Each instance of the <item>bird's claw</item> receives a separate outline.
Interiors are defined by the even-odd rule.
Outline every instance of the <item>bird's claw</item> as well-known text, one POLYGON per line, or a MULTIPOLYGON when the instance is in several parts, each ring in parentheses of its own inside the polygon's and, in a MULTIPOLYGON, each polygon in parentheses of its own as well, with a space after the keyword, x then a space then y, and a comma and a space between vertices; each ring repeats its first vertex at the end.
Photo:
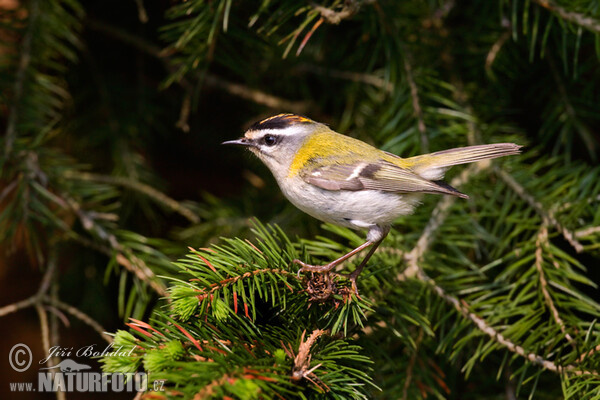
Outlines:
POLYGON ((322 265, 320 266, 307 264, 300 260, 296 259, 292 262, 301 266, 301 267, 298 271, 298 278, 300 275, 300 273, 305 272, 310 272, 323 273, 330 272, 335 266, 336 265, 331 263, 329 264, 322 265))

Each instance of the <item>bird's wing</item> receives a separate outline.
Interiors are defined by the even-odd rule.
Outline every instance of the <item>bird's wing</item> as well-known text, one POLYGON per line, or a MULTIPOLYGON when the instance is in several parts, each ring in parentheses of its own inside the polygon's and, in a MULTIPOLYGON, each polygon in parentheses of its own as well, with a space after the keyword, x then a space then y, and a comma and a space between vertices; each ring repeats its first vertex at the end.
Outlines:
POLYGON ((356 191, 361 190, 378 190, 397 193, 427 193, 456 195, 464 198, 468 197, 445 183, 437 181, 431 181, 423 178, 407 169, 398 166, 384 160, 379 160, 375 162, 335 163, 327 166, 308 168, 299 175, 308 183, 323 189, 335 191, 340 190, 356 191))

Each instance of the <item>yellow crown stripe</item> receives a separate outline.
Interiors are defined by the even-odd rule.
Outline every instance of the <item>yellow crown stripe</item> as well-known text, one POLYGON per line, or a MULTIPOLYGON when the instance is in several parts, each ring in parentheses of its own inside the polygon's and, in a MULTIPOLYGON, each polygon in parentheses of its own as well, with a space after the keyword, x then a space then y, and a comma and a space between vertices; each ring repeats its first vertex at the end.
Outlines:
POLYGON ((269 117, 259 122, 261 123, 258 124, 262 124, 275 119, 281 119, 298 122, 311 122, 312 120, 308 118, 300 116, 295 114, 287 113, 282 113, 277 115, 269 117))

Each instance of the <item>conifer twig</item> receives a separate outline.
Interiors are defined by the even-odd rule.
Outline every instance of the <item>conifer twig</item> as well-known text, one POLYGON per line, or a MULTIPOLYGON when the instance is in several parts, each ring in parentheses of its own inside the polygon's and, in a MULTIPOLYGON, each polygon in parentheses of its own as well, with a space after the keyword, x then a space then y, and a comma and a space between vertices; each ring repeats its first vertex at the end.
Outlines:
POLYGON ((417 278, 430 285, 436 294, 450 304, 461 314, 466 318, 470 320, 477 326, 479 330, 486 334, 496 342, 506 348, 510 351, 519 355, 549 371, 560 373, 568 372, 578 376, 585 375, 593 375, 598 376, 598 372, 593 370, 586 370, 580 369, 575 365, 558 365, 554 362, 546 359, 539 355, 528 351, 506 338, 498 331, 492 327, 482 318, 470 310, 469 306, 464 300, 460 300, 456 297, 449 294, 441 287, 421 269, 419 269, 417 278))
MULTIPOLYGON (((271 273, 285 275, 290 276, 296 279, 300 280, 296 273, 293 273, 282 269, 272 268, 268 268, 264 269, 258 269, 246 272, 244 274, 235 276, 221 280, 218 284, 213 285, 208 292, 204 291, 198 296, 207 296, 213 293, 226 287, 234 284, 240 280, 245 279, 258 275, 267 273, 271 273)), ((287 288, 293 291, 294 290, 290 286, 286 284, 287 288)))
POLYGON ((555 321, 559 326, 565 337, 573 345, 574 341, 570 334, 566 331, 565 324, 560 315, 548 290, 548 285, 543 268, 543 255, 544 247, 548 245, 548 230, 546 224, 542 223, 536 239, 535 264, 539 277, 541 290, 546 303, 555 321))
POLYGON ((275 96, 256 89, 250 88, 245 85, 227 81, 212 74, 206 74, 205 81, 208 85, 222 89, 231 94, 246 99, 273 109, 286 110, 299 114, 303 114, 307 111, 309 104, 301 101, 292 101, 275 96))
POLYGON ((67 178, 94 182, 105 183, 123 187, 140 192, 156 202, 161 204, 184 217, 190 222, 195 224, 200 222, 200 218, 192 211, 184 206, 179 202, 151 186, 125 177, 121 177, 97 174, 93 173, 74 171, 68 171, 63 174, 67 178))
POLYGON ((490 71, 493 64, 502 47, 503 47, 507 40, 510 39, 512 33, 510 29, 506 29, 500 36, 492 46, 489 51, 486 57, 485 67, 486 71, 490 71))
POLYGON ((556 14, 560 17, 570 22, 572 22, 589 30, 596 33, 600 33, 600 22, 594 18, 583 14, 567 10, 551 0, 533 0, 534 2, 556 14))
POLYGON ((42 336, 48 328, 46 312, 43 307, 50 305, 56 307, 65 311, 77 318, 91 327, 104 339, 111 344, 113 338, 104 333, 106 332, 98 322, 77 308, 61 301, 51 293, 51 285, 55 275, 57 264, 55 256, 52 253, 48 258, 47 269, 43 276, 38 289, 36 293, 28 298, 0 308, 0 317, 30 307, 35 306, 40 318, 45 318, 46 323, 41 320, 41 326, 42 336))
MULTIPOLYGON (((149 266, 141 259, 137 257, 128 249, 122 245, 114 234, 105 230, 104 227, 97 223, 93 215, 83 209, 79 203, 66 195, 58 196, 55 197, 67 205, 77 217, 85 230, 94 234, 109 244, 111 249, 114 250, 117 262, 144 282, 158 294, 163 297, 167 297, 168 294, 163 284, 155 278, 157 277, 149 266)), ((93 247, 98 248, 94 243, 93 247)))
MULTIPOLYGON (((51 354, 50 347, 50 333, 48 321, 47 314, 43 307, 40 303, 37 303, 35 307, 39 318, 41 331, 42 341, 42 345, 45 351, 45 354, 51 354)), ((49 368, 54 379, 56 372, 53 368, 59 363, 59 357, 49 357, 47 360, 47 367, 49 368)), ((57 400, 66 400, 66 392, 62 390, 56 390, 56 396, 57 400)))
MULTIPOLYGON (((295 113, 304 114, 311 104, 301 101, 294 101, 281 98, 247 86, 242 84, 230 82, 216 76, 208 72, 203 81, 208 85, 222 89, 231 94, 274 109, 287 110, 295 113)), ((172 71, 172 62, 169 56, 169 53, 156 45, 119 28, 109 25, 97 20, 90 19, 86 22, 88 27, 103 33, 126 44, 130 45, 139 50, 162 61, 166 69, 172 71)), ((191 88, 191 83, 184 78, 177 83, 185 88, 191 88)))
POLYGON ((14 85, 14 96, 11 100, 12 105, 9 112, 5 137, 5 146, 4 153, 5 157, 9 157, 17 134, 18 107, 20 106, 23 93, 26 75, 26 71, 31 61, 31 44, 34 32, 34 25, 37 21, 39 13, 39 7, 38 0, 31 0, 29 10, 28 26, 21 47, 21 53, 15 80, 14 85))
POLYGON ((424 330, 421 328, 419 328, 419 332, 417 338, 415 342, 415 348, 413 353, 411 356, 406 372, 405 382, 404 383, 402 397, 403 400, 408 400, 408 390, 410 386, 412 379, 414 367, 417 357, 419 348, 421 343, 424 336, 424 330))
POLYGON ((48 303, 67 312, 73 316, 80 320, 89 326, 97 332, 103 339, 109 343, 113 343, 113 338, 105 333, 106 331, 98 322, 77 308, 61 301, 58 299, 54 299, 45 295, 43 299, 48 303))
POLYGON ((145 7, 143 3, 143 0, 135 0, 138 12, 138 17, 139 21, 143 23, 147 23, 149 19, 145 7))
POLYGON ((409 61, 410 54, 405 49, 404 60, 404 67, 407 81, 409 85, 414 115, 417 120, 417 127, 420 135, 421 143, 421 151, 425 153, 429 153, 429 142, 426 130, 426 126, 424 121, 423 112, 420 103, 418 89, 413 76, 412 68, 409 61))
POLYGON ((566 112, 570 119, 574 122, 574 126, 586 145, 589 153, 593 158, 596 152, 597 142, 589 127, 582 121, 571 101, 564 82, 559 73, 559 71, 552 57, 547 57, 548 62, 552 75, 557 86, 558 91, 566 112))
POLYGON ((494 171, 515 193, 529 204, 542 218, 544 222, 558 230, 569 244, 574 248, 577 253, 583 252, 584 248, 582 244, 575 239, 575 234, 564 227, 562 225, 555 217, 552 211, 546 211, 541 203, 537 201, 533 195, 532 195, 508 173, 498 167, 494 167, 494 171))
POLYGON ((313 8, 320 13, 321 17, 326 23, 330 24, 337 25, 343 20, 351 17, 356 14, 359 10, 361 6, 360 2, 357 0, 346 0, 342 8, 338 11, 330 9, 314 3, 311 4, 313 8))
POLYGON ((592 227, 586 228, 579 230, 578 229, 575 233, 575 237, 579 238, 589 236, 593 234, 598 233, 600 232, 600 226, 594 226, 592 227))
MULTIPOLYGON (((424 230, 413 249, 404 255, 405 262, 407 263, 407 268, 399 274, 396 279, 402 281, 417 276, 420 269, 418 262, 432 242, 438 229, 445 220, 449 213, 450 209, 456 198, 452 196, 446 196, 439 201, 430 218, 424 230)), ((489 167, 490 161, 485 159, 485 161, 474 164, 464 169, 460 175, 456 177, 451 181, 450 185, 454 187, 459 187, 470 179, 469 178, 481 170, 489 167)))
MULTIPOLYGON (((481 331, 489 336, 495 341, 509 350, 550 371, 561 373, 568 372, 578 375, 598 375, 597 371, 580 370, 576 365, 561 366, 534 353, 528 351, 506 338, 499 332, 492 327, 482 318, 470 311, 468 304, 449 294, 431 278, 426 274, 419 264, 419 260, 431 243, 436 231, 448 215, 450 207, 455 199, 449 196, 444 198, 439 202, 421 236, 414 247, 405 257, 408 267, 396 277, 401 281, 414 277, 430 285, 435 293, 451 305, 466 318, 472 321, 481 331)), ((470 170, 475 168, 482 169, 488 168, 491 164, 491 160, 475 164, 464 170, 462 174, 450 181, 452 186, 459 186, 468 180, 475 172, 470 170)), ((508 174, 494 166, 496 173, 508 174)), ((522 187, 521 194, 529 196, 522 187)))
POLYGON ((600 343, 593 348, 586 352, 580 355, 577 359, 578 362, 581 362, 586 358, 594 354, 595 353, 600 351, 600 343))
POLYGON ((355 82, 364 83, 379 88, 383 89, 387 92, 392 92, 394 88, 392 84, 384 79, 376 75, 358 72, 333 69, 323 67, 319 65, 309 64, 302 64, 294 69, 294 71, 303 72, 308 72, 328 76, 334 78, 343 79, 355 82))

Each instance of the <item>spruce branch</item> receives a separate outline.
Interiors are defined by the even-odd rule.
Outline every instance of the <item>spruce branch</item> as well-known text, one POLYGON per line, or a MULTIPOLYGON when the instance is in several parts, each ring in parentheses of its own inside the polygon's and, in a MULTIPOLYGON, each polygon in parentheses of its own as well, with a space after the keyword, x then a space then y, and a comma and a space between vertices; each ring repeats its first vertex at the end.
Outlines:
MULTIPOLYGON (((51 349, 50 332, 47 314, 42 305, 38 303, 35 306, 38 316, 40 324, 41 335, 42 339, 42 347, 44 348, 45 354, 51 354, 51 349)), ((53 379, 57 372, 54 368, 61 360, 57 357, 50 357, 47 361, 47 366, 51 371, 53 379)), ((57 400, 66 400, 66 392, 62 390, 56 390, 56 396, 57 400)))
POLYGON ((149 19, 148 15, 143 3, 143 0, 135 0, 137 9, 138 11, 138 18, 141 23, 147 23, 149 19))
MULTIPOLYGON (((229 81, 209 72, 205 73, 203 82, 207 85, 221 89, 232 95, 266 106, 272 109, 283 110, 288 110, 295 113, 304 114, 312 104, 302 101, 294 101, 275 96, 258 89, 251 88, 246 85, 229 81)), ((154 44, 117 27, 112 26, 103 22, 95 20, 89 20, 88 27, 103 33, 112 38, 118 40, 162 61, 166 69, 173 73, 176 68, 172 66, 177 64, 172 60, 172 51, 167 49, 162 49, 154 44)), ((188 79, 184 78, 175 81, 186 90, 193 90, 193 85, 188 79)), ((182 108, 181 114, 185 116, 186 111, 182 108)), ((185 118, 180 118, 181 122, 185 118)))
POLYGON ((573 122, 574 126, 584 142, 591 157, 595 159, 596 155, 597 141, 589 127, 583 122, 574 107, 568 93, 564 82, 560 75, 557 67, 553 58, 551 56, 547 58, 550 69, 555 82, 566 113, 573 122))
POLYGON ((551 0, 534 0, 534 2, 550 11, 565 20, 576 24, 585 28, 586 29, 596 33, 600 33, 600 21, 590 16, 569 10, 557 4, 551 0))
POLYGON ((4 316, 29 307, 35 307, 40 319, 42 338, 46 333, 48 336, 48 343, 50 343, 49 336, 49 331, 47 317, 44 307, 53 306, 65 311, 72 315, 91 327, 105 340, 111 344, 112 338, 106 334, 106 330, 95 320, 77 308, 66 303, 58 299, 52 291, 52 282, 56 279, 57 263, 56 256, 52 253, 48 258, 47 267, 36 293, 28 298, 0 308, 0 317, 4 316))
POLYGON ((407 367, 406 371, 404 384, 402 392, 402 400, 408 400, 408 390, 411 384, 413 377, 413 372, 414 368, 417 358, 420 346, 424 336, 424 330, 420 328, 419 329, 417 337, 415 341, 415 347, 409 361, 408 367, 407 367))
POLYGON ((482 318, 471 311, 467 302, 449 294, 421 269, 419 269, 417 278, 430 286, 434 292, 457 310, 462 315, 476 325, 478 329, 487 335, 493 340, 510 351, 519 355, 539 366, 545 369, 559 374, 570 373, 577 376, 588 375, 599 376, 598 371, 582 369, 577 365, 570 364, 566 365, 559 365, 552 361, 548 360, 537 354, 527 351, 521 346, 508 339, 497 330, 491 326, 482 318))
POLYGON ((231 94, 239 97, 276 110, 288 110, 295 113, 301 114, 306 113, 311 104, 303 101, 292 101, 266 93, 260 90, 251 88, 245 85, 228 81, 221 78, 213 74, 207 73, 205 79, 205 81, 208 85, 222 89, 231 94))
POLYGON ((528 193, 524 186, 518 183, 515 178, 505 171, 497 167, 494 167, 494 173, 506 183, 514 192, 531 206, 541 217, 546 224, 558 230, 569 244, 570 244, 577 253, 580 253, 584 251, 584 247, 576 238, 575 233, 564 227, 556 218, 551 210, 547 211, 544 207, 532 194, 528 193))
POLYGON ((504 45, 510 38, 512 34, 510 27, 510 22, 506 21, 507 29, 501 33, 501 34, 498 38, 494 43, 488 52, 485 63, 485 68, 489 75, 491 74, 491 70, 494 63, 500 51, 504 45))
MULTIPOLYGON (((65 194, 56 197, 61 205, 70 209, 80 221, 84 229, 108 244, 114 252, 118 264, 124 267, 139 279, 144 282, 160 296, 166 297, 167 293, 164 286, 156 277, 153 271, 142 259, 138 257, 128 248, 122 245, 113 232, 110 232, 97 222, 96 215, 86 210, 74 199, 65 194)), ((103 248, 94 242, 93 247, 97 249, 103 248)))
POLYGON ((186 218, 191 223, 199 223, 200 219, 195 213, 184 205, 151 186, 129 178, 123 177, 103 175, 93 173, 74 171, 68 171, 63 175, 69 179, 89 181, 94 182, 105 183, 117 186, 121 186, 141 193, 158 203, 186 218))
POLYGON ((392 83, 374 74, 364 73, 351 71, 341 70, 333 68, 327 68, 319 65, 303 63, 295 67, 294 71, 301 73, 305 73, 305 72, 322 75, 328 77, 362 83, 378 88, 382 89, 389 93, 393 92, 394 86, 392 83))
POLYGON ((429 141, 420 102, 419 97, 419 92, 413 76, 412 67, 410 61, 410 54, 405 49, 404 60, 404 69, 406 74, 406 78, 410 88, 410 90, 414 115, 417 120, 417 125, 421 141, 421 149, 423 153, 429 152, 429 141))
POLYGON ((84 246, 99 252, 109 257, 114 257, 117 264, 124 268, 149 286, 154 292, 160 296, 165 297, 167 293, 163 285, 149 278, 154 276, 154 273, 148 274, 147 270, 147 266, 141 258, 136 257, 129 251, 120 245, 121 251, 118 250, 113 247, 105 246, 81 236, 77 234, 71 234, 68 238, 84 246))
MULTIPOLYGON (((435 234, 448 216, 450 211, 450 207, 454 204, 456 197, 450 196, 446 196, 439 201, 415 246, 409 252, 404 254, 404 259, 408 267, 397 275, 396 279, 402 281, 419 275, 420 268, 419 261, 422 257, 435 238, 435 234)), ((460 174, 451 181, 450 185, 454 187, 459 187, 466 183, 470 178, 479 172, 488 168, 491 164, 489 160, 471 165, 463 170, 460 174)))
POLYGON ((539 230, 536 241, 535 261, 535 265, 538 272, 540 283, 540 288, 546 303, 555 321, 559 326, 565 337, 572 345, 575 345, 574 340, 570 334, 566 330, 564 321, 561 318, 548 289, 548 283, 543 268, 544 259, 543 255, 545 246, 548 244, 548 230, 546 224, 542 223, 539 230))
POLYGON ((39 15, 39 0, 31 0, 29 10, 29 16, 27 24, 27 29, 21 47, 21 52, 14 84, 14 96, 11 101, 12 105, 9 112, 7 125, 6 129, 4 154, 7 159, 9 157, 15 140, 17 135, 17 126, 19 109, 22 100, 27 72, 31 62, 32 40, 36 24, 37 24, 39 15))
POLYGON ((311 334, 305 342, 304 339, 306 330, 303 331, 298 349, 297 355, 294 358, 292 351, 287 354, 294 359, 291 378, 295 381, 299 381, 303 379, 306 379, 323 391, 328 393, 329 389, 327 386, 323 387, 314 373, 315 370, 321 366, 321 364, 317 364, 311 368, 311 360, 312 356, 311 352, 311 348, 319 337, 330 332, 326 330, 320 329, 316 329, 311 334))
POLYGON ((595 226, 591 227, 585 228, 575 231, 575 237, 580 238, 587 237, 596 234, 596 233, 600 233, 600 226, 595 226))
MULTIPOLYGON (((471 311, 467 302, 449 294, 431 278, 424 271, 419 264, 419 260, 433 241, 436 232, 448 215, 450 207, 455 199, 451 197, 446 197, 440 201, 434 210, 430 219, 422 234, 413 249, 404 256, 408 267, 397 276, 397 280, 403 281, 408 278, 413 277, 428 284, 436 294, 454 307, 459 313, 472 322, 483 332, 499 344, 507 349, 548 370, 559 373, 569 372, 577 376, 586 375, 598 375, 597 371, 583 369, 576 365, 559 365, 525 349, 504 336, 490 325, 482 318, 471 311)), ((543 213, 544 222, 556 226, 561 226, 554 217, 547 214, 541 205, 520 185, 508 173, 494 165, 493 170, 524 200, 539 213, 543 213)), ((488 161, 482 166, 475 164, 464 170, 462 174, 452 180, 451 185, 458 187, 475 174, 471 169, 480 168, 489 168, 492 164, 488 161)), ((573 338, 566 333, 564 324, 554 306, 552 313, 557 323, 570 342, 573 338)), ((567 237, 572 237, 565 228, 560 227, 560 232, 567 232, 567 237)), ((540 273, 540 280, 545 279, 540 273)))
POLYGON ((107 334, 105 329, 95 320, 88 315, 77 308, 66 303, 58 299, 53 298, 48 296, 44 296, 43 299, 46 303, 65 311, 89 326, 93 329, 108 343, 112 343, 113 338, 107 334))
POLYGON ((340 24, 342 20, 349 18, 356 14, 360 9, 363 3, 366 3, 367 1, 350 0, 346 0, 340 10, 335 10, 313 3, 310 5, 317 11, 318 11, 321 17, 326 23, 336 25, 340 24))

